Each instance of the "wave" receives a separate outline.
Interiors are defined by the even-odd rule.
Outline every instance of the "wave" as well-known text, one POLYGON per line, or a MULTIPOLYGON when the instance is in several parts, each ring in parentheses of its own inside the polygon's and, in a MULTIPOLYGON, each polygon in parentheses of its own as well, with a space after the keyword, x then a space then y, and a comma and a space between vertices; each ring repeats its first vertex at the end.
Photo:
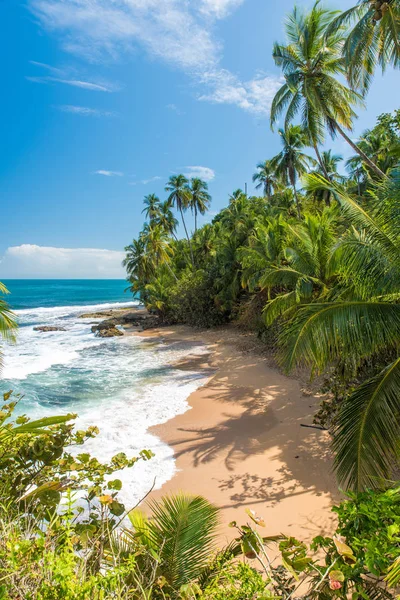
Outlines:
POLYGON ((101 310, 137 307, 141 305, 137 299, 136 301, 124 302, 115 302, 80 305, 72 305, 49 307, 39 307, 23 309, 17 309, 13 312, 19 317, 28 317, 32 315, 44 317, 48 317, 64 315, 75 315, 80 313, 101 311, 101 310))
POLYGON ((105 303, 90 305, 75 305, 56 307, 41 307, 29 309, 16 310, 20 325, 16 345, 9 345, 5 354, 3 374, 3 379, 18 380, 24 379, 30 375, 43 372, 55 365, 66 365, 78 359, 80 354, 84 349, 102 344, 104 340, 95 337, 92 333, 90 324, 93 320, 78 318, 79 314, 110 309, 135 307, 139 306, 138 300, 124 303, 105 303), (62 327, 66 331, 41 332, 35 331, 34 326, 45 325, 62 327))

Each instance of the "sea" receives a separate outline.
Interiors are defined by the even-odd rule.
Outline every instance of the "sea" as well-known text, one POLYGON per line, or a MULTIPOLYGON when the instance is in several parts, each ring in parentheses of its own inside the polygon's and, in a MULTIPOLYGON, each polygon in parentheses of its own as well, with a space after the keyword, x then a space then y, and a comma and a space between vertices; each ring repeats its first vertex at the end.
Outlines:
POLYGON ((152 339, 136 336, 128 336, 104 339, 96 337, 90 330, 96 320, 92 318, 79 318, 80 314, 114 308, 139 306, 139 301, 126 291, 126 280, 2 280, 11 293, 5 298, 17 317, 19 326, 15 345, 3 344, 4 365, 0 381, 0 392, 11 390, 22 396, 17 408, 17 414, 25 414, 33 419, 69 413, 77 413, 76 425, 80 429, 95 424, 100 430, 99 436, 84 445, 88 452, 105 462, 118 452, 125 452, 128 457, 135 456, 143 449, 149 449, 156 455, 148 462, 140 461, 117 475, 123 482, 121 496, 127 507, 135 505, 153 486, 157 489, 174 475, 176 469, 172 449, 147 429, 162 423, 189 409, 188 396, 206 382, 204 373, 177 369, 174 364, 189 354, 201 354, 207 351, 199 342, 182 342, 167 345, 162 339, 152 339), (64 331, 43 332, 35 331, 34 326, 51 325, 62 327, 64 331))

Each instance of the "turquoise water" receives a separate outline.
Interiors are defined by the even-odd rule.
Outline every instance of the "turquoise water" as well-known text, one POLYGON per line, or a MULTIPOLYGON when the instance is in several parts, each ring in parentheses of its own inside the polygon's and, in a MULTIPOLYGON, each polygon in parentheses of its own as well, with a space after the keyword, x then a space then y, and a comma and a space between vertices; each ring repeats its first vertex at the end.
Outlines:
POLYGON ((18 317, 19 327, 16 344, 3 346, 4 366, 0 383, 0 392, 11 390, 23 395, 17 410, 33 418, 70 413, 78 414, 77 427, 82 428, 96 424, 100 429, 100 435, 88 444, 88 451, 101 460, 106 461, 121 450, 130 456, 136 456, 141 449, 149 448, 156 454, 155 458, 145 464, 141 462, 120 476, 124 483, 122 494, 127 503, 133 505, 149 490, 155 479, 157 487, 172 477, 175 467, 172 449, 147 431, 149 427, 162 423, 188 409, 187 397, 205 381, 203 373, 184 371, 174 368, 174 363, 191 353, 202 353, 206 349, 197 343, 185 343, 169 346, 159 339, 155 341, 133 336, 103 339, 95 336, 90 329, 96 319, 80 318, 81 314, 105 309, 138 306, 138 301, 124 291, 127 282, 120 280, 11 280, 5 282, 11 293, 7 299, 18 317), (42 332, 33 329, 39 325, 50 325, 62 328, 62 331, 42 332))
POLYGON ((126 280, 44 280, 13 279, 15 280, 3 280, 10 293, 7 297, 8 303, 15 309, 24 309, 40 307, 56 307, 72 305, 86 305, 116 302, 127 302, 132 300, 132 294, 127 290, 128 284, 126 280))

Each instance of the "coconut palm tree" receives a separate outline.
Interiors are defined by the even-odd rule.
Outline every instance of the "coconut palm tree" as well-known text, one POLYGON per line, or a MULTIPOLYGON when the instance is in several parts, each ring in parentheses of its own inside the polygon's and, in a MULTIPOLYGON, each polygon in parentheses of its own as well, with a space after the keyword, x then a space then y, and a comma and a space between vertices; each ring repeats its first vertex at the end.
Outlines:
POLYGON ((154 194, 148 194, 144 199, 144 203, 145 207, 142 211, 142 213, 145 213, 145 218, 151 222, 157 217, 159 212, 160 202, 159 198, 154 194))
MULTIPOLYGON (((288 370, 298 362, 311 366, 315 372, 320 372, 328 365, 344 356, 357 367, 363 360, 383 352, 388 354, 398 352, 400 335, 400 218, 400 171, 394 171, 389 179, 376 186, 373 193, 362 206, 348 195, 345 188, 335 183, 329 183, 318 175, 308 175, 307 187, 325 185, 338 201, 345 217, 352 225, 338 244, 331 260, 336 262, 339 280, 345 291, 339 298, 324 302, 318 301, 301 305, 285 328, 280 340, 280 361, 288 370)), ((396 359, 350 394, 343 404, 334 436, 335 462, 339 482, 357 490, 379 486, 383 479, 390 477, 392 468, 399 459, 400 439, 400 357, 396 359)))
POLYGON ((155 223, 161 226, 168 235, 172 235, 177 242, 177 238, 175 232, 178 225, 178 221, 174 216, 169 204, 167 200, 164 202, 160 203, 155 219, 155 223))
POLYGON ((270 291, 279 289, 284 291, 277 293, 273 299, 268 302, 263 312, 266 324, 269 325, 284 313, 295 306, 327 297, 330 291, 332 274, 329 264, 330 256, 336 241, 335 230, 336 215, 332 209, 325 208, 322 214, 306 214, 301 224, 292 225, 286 222, 284 225, 286 236, 281 264, 270 264, 261 275, 258 285, 262 289, 270 291))
POLYGON ((170 263, 174 252, 170 242, 169 244, 170 239, 164 229, 160 225, 156 225, 152 227, 151 226, 144 240, 145 242, 146 251, 154 265, 154 269, 156 270, 161 266, 165 266, 172 277, 177 281, 177 277, 172 269, 170 263))
POLYGON ((211 202, 211 197, 208 191, 208 184, 204 181, 199 178, 192 178, 190 184, 190 206, 194 213, 195 223, 195 233, 197 230, 197 217, 198 213, 204 215, 208 209, 211 202))
POLYGON ((384 71, 390 65, 398 69, 400 65, 400 2, 396 0, 359 0, 357 4, 336 17, 329 26, 327 32, 328 36, 344 26, 355 25, 347 34, 343 49, 343 54, 346 64, 346 73, 351 86, 359 89, 363 92, 367 91, 371 83, 375 70, 379 66, 384 71))
MULTIPOLYGON (((0 336, 4 341, 13 342, 15 339, 15 332, 17 325, 15 316, 10 309, 7 303, 2 296, 10 293, 9 292, 5 285, 0 281, 0 336)), ((0 345, 0 373, 3 366, 3 354, 0 345)))
POLYGON ((163 581, 163 590, 168 597, 175 598, 182 597, 180 593, 189 585, 207 577, 207 573, 215 548, 218 519, 218 509, 201 497, 181 493, 176 495, 164 497, 160 502, 150 502, 151 518, 138 508, 128 514, 132 528, 126 528, 119 542, 120 550, 134 554, 138 569, 146 582, 163 581), (147 550, 147 553, 139 552, 140 548, 147 550))
POLYGON ((184 211, 186 211, 189 206, 190 200, 190 190, 188 185, 189 183, 188 179, 182 174, 178 174, 170 177, 165 189, 169 194, 167 201, 170 206, 174 206, 180 213, 185 232, 189 244, 192 266, 194 268, 194 259, 191 242, 186 225, 184 217, 184 211))
POLYGON ((380 178, 385 175, 372 161, 352 140, 344 130, 351 130, 353 121, 356 115, 353 106, 362 105, 362 96, 334 77, 346 74, 346 63, 341 54, 344 31, 339 27, 326 34, 327 26, 336 13, 323 8, 316 1, 310 13, 305 14, 296 7, 288 17, 286 24, 287 46, 274 43, 273 56, 276 64, 282 68, 285 82, 274 97, 271 109, 271 127, 275 124, 282 113, 286 110, 285 121, 285 128, 300 114, 303 128, 307 131, 322 169, 324 169, 318 147, 324 140, 326 127, 333 137, 338 132, 380 178))
POLYGON ((257 173, 254 173, 252 178, 253 182, 257 182, 256 189, 263 189, 264 196, 265 196, 269 199, 271 198, 273 191, 277 183, 277 179, 273 168, 270 160, 266 160, 257 164, 257 173))
POLYGON ((296 188, 297 178, 305 173, 311 164, 315 162, 313 159, 302 151, 307 144, 307 136, 301 126, 295 125, 290 125, 285 129, 279 129, 279 133, 283 147, 281 152, 271 160, 271 164, 277 176, 288 185, 289 183, 292 187, 296 203, 298 218, 301 219, 299 200, 296 188))
MULTIPOLYGON (((337 168, 339 164, 344 158, 338 154, 333 154, 331 150, 321 152, 321 158, 322 166, 320 165, 315 172, 325 177, 327 180, 339 182, 343 181, 343 177, 338 173, 337 168)), ((324 187, 319 190, 313 189, 313 197, 317 200, 323 201, 328 206, 330 205, 331 195, 324 187)))

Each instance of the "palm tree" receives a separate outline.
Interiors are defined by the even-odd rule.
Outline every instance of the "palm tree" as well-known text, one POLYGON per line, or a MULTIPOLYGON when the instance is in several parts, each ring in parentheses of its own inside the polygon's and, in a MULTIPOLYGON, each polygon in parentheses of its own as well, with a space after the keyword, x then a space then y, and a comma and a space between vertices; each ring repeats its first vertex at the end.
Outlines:
POLYGON ((400 4, 398 0, 377 0, 373 3, 369 0, 359 0, 357 4, 339 15, 333 20, 328 29, 327 34, 354 23, 353 28, 348 32, 343 49, 343 54, 346 63, 348 80, 352 87, 359 88, 363 93, 368 90, 376 68, 379 64, 383 72, 390 65, 397 69, 400 65, 400 4))
POLYGON ((171 267, 170 263, 173 255, 173 249, 169 242, 168 236, 164 229, 159 225, 155 225, 149 229, 149 231, 145 238, 146 251, 154 265, 155 270, 161 265, 165 266, 174 279, 178 282, 178 279, 171 267))
POLYGON ((144 199, 144 203, 145 207, 141 213, 145 213, 145 217, 150 220, 150 222, 154 220, 158 215, 159 211, 160 201, 158 197, 154 194, 148 194, 144 199))
MULTIPOLYGON (((321 158, 322 166, 319 166, 315 172, 325 177, 327 180, 339 182, 343 181, 343 177, 339 175, 337 169, 338 165, 344 158, 338 154, 333 154, 331 150, 321 152, 321 158)), ((330 205, 331 195, 324 187, 319 190, 313 189, 313 196, 318 200, 322 200, 328 206, 330 205)))
POLYGON ((306 214, 302 223, 295 226, 285 223, 286 235, 285 246, 283 252, 283 259, 280 264, 273 264, 266 268, 262 274, 258 284, 261 289, 271 290, 276 289, 285 290, 278 293, 265 307, 263 313, 266 324, 269 325, 284 313, 300 304, 304 304, 313 301, 317 298, 321 301, 328 296, 331 287, 330 282, 332 274, 329 264, 330 255, 335 243, 335 226, 336 216, 332 209, 325 208, 322 214, 306 214))
POLYGON ((146 581, 162 580, 164 584, 163 590, 169 597, 178 598, 185 587, 207 576, 207 571, 211 561, 215 547, 216 533, 218 522, 218 509, 200 496, 192 496, 181 493, 176 495, 164 497, 160 502, 150 502, 152 514, 151 519, 139 509, 129 512, 129 518, 133 527, 124 529, 121 546, 134 555, 139 571, 146 581), (147 550, 146 554, 140 551, 140 547, 147 550), (154 561, 148 561, 152 556, 154 561))
MULTIPOLYGON (((15 316, 10 309, 6 301, 0 296, 0 336, 4 341, 13 342, 15 339, 15 332, 17 325, 15 316)), ((9 294, 9 292, 5 285, 0 281, 0 294, 3 295, 9 294)), ((0 373, 3 366, 3 354, 0 346, 0 373)))
POLYGON ((167 234, 172 235, 177 242, 177 238, 175 232, 178 225, 178 221, 174 216, 169 204, 167 200, 164 202, 160 203, 155 221, 156 224, 161 226, 167 234))
POLYGON ((208 184, 204 181, 199 178, 191 178, 190 197, 190 205, 194 213, 195 221, 195 233, 197 230, 197 216, 199 212, 203 216, 208 209, 211 202, 211 197, 208 192, 208 184))
MULTIPOLYGON (((344 356, 357 367, 366 359, 383 352, 387 354, 398 352, 400 335, 400 219, 400 171, 394 171, 390 178, 377 186, 366 203, 362 206, 346 193, 346 189, 335 183, 329 183, 318 175, 308 175, 308 187, 325 185, 338 201, 345 216, 352 225, 336 247, 332 260, 336 261, 339 280, 346 293, 325 303, 319 301, 301 305, 286 327, 280 339, 280 362, 288 369, 301 362, 311 366, 315 372, 320 372, 328 365, 344 356)), ((335 464, 340 483, 358 490, 379 486, 383 479, 390 477, 391 471, 399 457, 400 371, 400 358, 396 358, 382 370, 351 393, 344 402, 334 434, 335 464)))
POLYGON ((286 25, 287 46, 274 43, 273 56, 276 64, 282 68, 285 82, 275 96, 271 108, 271 127, 275 124, 282 112, 286 110, 285 123, 286 128, 300 112, 303 129, 307 131, 322 169, 324 169, 318 147, 324 140, 326 127, 333 137, 338 132, 380 178, 385 175, 343 130, 352 128, 352 122, 356 115, 353 109, 353 105, 362 105, 362 98, 359 94, 339 81, 334 75, 346 75, 346 64, 341 52, 344 31, 339 27, 326 34, 327 26, 336 13, 322 8, 317 1, 310 13, 304 14, 296 7, 288 17, 286 25))
POLYGON ((190 200, 190 190, 188 186, 188 179, 182 174, 171 176, 165 188, 166 191, 170 193, 167 200, 169 206, 175 206, 178 211, 179 209, 187 240, 188 240, 191 257, 192 265, 194 268, 194 258, 190 239, 183 214, 188 208, 190 200))
POLYGON ((279 133, 281 137, 283 148, 281 152, 271 160, 272 167, 275 171, 276 175, 283 180, 286 184, 290 184, 292 187, 296 203, 298 218, 301 218, 300 206, 296 186, 297 178, 305 173, 310 165, 314 162, 312 158, 301 151, 307 145, 307 137, 301 126, 290 125, 285 129, 279 129, 279 133))
POLYGON ((252 178, 253 182, 257 182, 256 189, 262 188, 265 196, 270 199, 277 182, 276 176, 270 160, 266 160, 266 161, 258 163, 257 166, 258 172, 253 174, 252 178))

